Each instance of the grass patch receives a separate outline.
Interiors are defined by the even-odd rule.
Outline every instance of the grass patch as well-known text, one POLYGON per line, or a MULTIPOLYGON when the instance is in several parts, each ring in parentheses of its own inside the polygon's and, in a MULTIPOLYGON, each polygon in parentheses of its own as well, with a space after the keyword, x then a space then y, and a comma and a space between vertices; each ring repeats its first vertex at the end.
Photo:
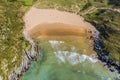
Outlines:
POLYGON ((89 2, 84 5, 86 6, 82 6, 84 7, 80 10, 82 11, 87 9, 93 5, 89 2))
POLYGON ((94 1, 91 0, 39 0, 37 4, 36 5, 37 8, 53 8, 57 9, 62 10, 73 12, 76 12, 74 13, 81 11, 79 10, 84 10, 89 7, 90 7, 92 3, 90 3, 94 1))
POLYGON ((119 21, 120 17, 120 13, 109 10, 98 10, 96 11, 91 14, 86 15, 85 18, 86 20, 90 22, 100 31, 101 35, 101 41, 103 42, 104 46, 103 48, 108 51, 110 52, 110 57, 117 61, 119 61, 120 53, 120 44, 119 40, 120 42, 120 36, 119 38, 120 32, 120 19, 119 21))
POLYGON ((23 8, 23 3, 18 1, 19 2, 1 2, 0 5, 0 58, 1 56, 0 61, 0 76, 3 77, 3 80, 9 80, 9 78, 8 78, 11 73, 11 71, 15 68, 19 67, 21 63, 22 56, 24 55, 23 50, 24 49, 28 49, 32 46, 29 45, 29 42, 26 41, 23 35, 23 25, 24 27, 23 17, 25 12, 23 8), (6 67, 4 66, 7 65, 6 67))
POLYGON ((19 0, 17 1, 21 1, 25 4, 23 5, 30 6, 33 4, 34 0, 19 0))

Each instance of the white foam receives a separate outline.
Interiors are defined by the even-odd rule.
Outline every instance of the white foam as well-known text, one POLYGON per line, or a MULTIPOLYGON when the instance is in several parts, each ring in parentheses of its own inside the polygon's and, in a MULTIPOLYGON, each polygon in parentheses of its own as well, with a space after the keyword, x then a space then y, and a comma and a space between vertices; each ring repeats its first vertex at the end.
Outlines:
POLYGON ((56 55, 56 56, 60 61, 65 63, 65 59, 63 55, 63 53, 62 55, 59 51, 58 53, 54 52, 56 55))
POLYGON ((61 43, 64 43, 64 41, 59 41, 53 40, 49 40, 49 44, 50 42, 53 46, 54 45, 61 43))
POLYGON ((64 62, 69 62, 70 64, 75 65, 83 62, 87 60, 93 63, 96 63, 98 60, 89 56, 88 56, 84 54, 80 55, 80 54, 75 52, 61 51, 56 51, 58 52, 54 52, 56 56, 60 61, 66 63, 64 62))
POLYGON ((86 55, 82 55, 80 56, 79 57, 79 62, 81 63, 85 61, 87 57, 86 55))
POLYGON ((62 43, 64 43, 64 41, 59 41, 53 40, 49 40, 50 45, 51 43, 52 48, 53 48, 62 43))
POLYGON ((106 79, 109 80, 111 80, 111 78, 106 79))
MULTIPOLYGON (((98 60, 91 56, 86 55, 84 54, 80 55, 79 53, 76 53, 76 49, 73 45, 73 47, 71 47, 71 52, 67 51, 63 51, 59 50, 55 52, 54 52, 59 61, 60 62, 64 62, 62 63, 68 62, 73 65, 75 65, 79 63, 81 63, 87 60, 93 63, 96 63, 98 60)), ((50 40, 49 43, 51 44, 52 48, 57 48, 55 47, 62 43, 64 43, 64 41, 62 41, 50 40)))
POLYGON ((74 65, 79 63, 79 55, 78 55, 75 53, 69 53, 71 54, 67 57, 66 55, 68 61, 69 61, 70 64, 74 65))

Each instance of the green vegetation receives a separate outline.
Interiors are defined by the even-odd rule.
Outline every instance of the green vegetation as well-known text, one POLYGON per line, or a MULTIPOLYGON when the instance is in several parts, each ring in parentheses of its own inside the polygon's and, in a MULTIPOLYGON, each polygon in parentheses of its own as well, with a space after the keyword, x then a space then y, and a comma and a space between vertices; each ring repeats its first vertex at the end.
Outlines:
POLYGON ((83 7, 81 11, 88 9, 91 5, 92 7, 92 4, 88 2, 89 3, 86 3, 84 7, 83 7))
POLYGON ((36 5, 37 8, 55 8, 56 9, 68 11, 77 13, 81 11, 82 10, 89 9, 87 8, 92 7, 90 6, 94 3, 93 0, 39 0, 36 5))
POLYGON ((25 4, 23 5, 31 6, 33 3, 34 2, 37 0, 19 0, 17 1, 21 1, 25 4))
POLYGON ((119 7, 120 9, 120 0, 109 0, 109 4, 114 6, 115 7, 119 7))
POLYGON ((108 2, 110 1, 106 0, 102 1, 104 0, 38 0, 36 6, 36 7, 41 8, 55 8, 60 10, 64 10, 68 11, 77 12, 85 10, 87 10, 92 7, 94 6, 97 7, 107 7, 105 6, 110 7, 112 7, 112 5, 108 5, 108 2))
POLYGON ((1 1, 0 4, 0 58, 1 56, 0 61, 0 77, 4 78, 2 79, 5 80, 9 80, 9 78, 8 78, 12 71, 14 69, 18 68, 20 66, 22 57, 24 55, 23 50, 24 49, 29 49, 30 47, 29 43, 26 41, 23 35, 23 30, 24 24, 23 17, 26 10, 27 5, 26 7, 23 2, 13 0, 15 1, 13 2, 5 1, 1 1))
POLYGON ((101 35, 101 41, 102 41, 104 45, 104 49, 110 52, 110 56, 116 60, 118 61, 119 60, 120 48, 120 44, 119 40, 120 42, 120 36, 119 38, 120 34, 120 19, 119 21, 120 17, 120 13, 114 11, 108 10, 95 10, 97 11, 92 12, 94 13, 88 14, 85 16, 86 20, 90 22, 100 31, 101 35))
POLYGON ((0 2, 22 2, 23 4, 21 5, 30 6, 37 0, 1 0, 0 2))

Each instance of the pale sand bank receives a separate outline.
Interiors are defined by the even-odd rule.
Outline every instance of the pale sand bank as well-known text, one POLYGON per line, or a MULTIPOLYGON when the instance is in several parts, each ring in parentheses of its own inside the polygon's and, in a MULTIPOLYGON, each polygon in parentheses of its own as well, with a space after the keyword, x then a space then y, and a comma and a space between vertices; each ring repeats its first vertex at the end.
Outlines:
POLYGON ((84 36, 86 35, 88 30, 95 31, 97 30, 89 23, 84 21, 84 18, 78 15, 71 13, 63 11, 59 11, 54 9, 39 9, 32 7, 29 12, 26 13, 25 18, 25 23, 26 29, 31 36, 33 37, 37 37, 41 35, 56 35, 54 36, 59 35, 71 35, 84 36))

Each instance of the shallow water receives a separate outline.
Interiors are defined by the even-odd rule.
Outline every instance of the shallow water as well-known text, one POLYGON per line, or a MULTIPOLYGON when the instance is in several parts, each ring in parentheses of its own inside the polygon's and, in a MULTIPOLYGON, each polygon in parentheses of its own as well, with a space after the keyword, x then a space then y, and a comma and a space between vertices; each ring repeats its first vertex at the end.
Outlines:
POLYGON ((114 77, 116 77, 116 74, 111 72, 104 68, 102 64, 98 62, 98 60, 92 57, 89 56, 96 53, 91 49, 93 49, 90 45, 88 40, 84 37, 72 36, 49 36, 51 37, 45 36, 47 37, 39 37, 39 42, 40 40, 39 46, 41 49, 41 51, 42 57, 39 58, 37 62, 32 62, 30 69, 22 76, 21 80, 114 80, 114 77))

